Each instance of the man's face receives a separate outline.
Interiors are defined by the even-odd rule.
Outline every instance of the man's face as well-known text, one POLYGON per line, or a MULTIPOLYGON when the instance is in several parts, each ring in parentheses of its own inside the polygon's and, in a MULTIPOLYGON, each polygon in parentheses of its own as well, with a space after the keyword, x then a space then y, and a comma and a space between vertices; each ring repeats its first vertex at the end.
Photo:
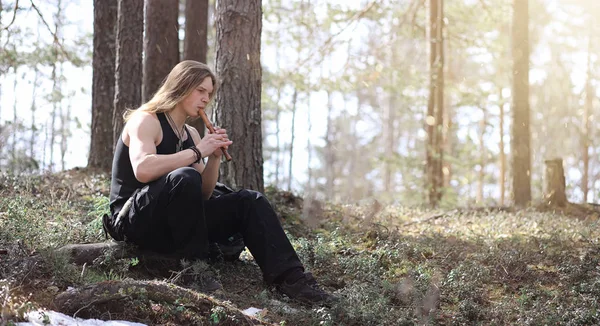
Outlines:
POLYGON ((187 115, 191 117, 195 117, 199 116, 199 110, 204 109, 208 103, 211 95, 213 91, 212 79, 210 77, 206 77, 181 103, 187 115))

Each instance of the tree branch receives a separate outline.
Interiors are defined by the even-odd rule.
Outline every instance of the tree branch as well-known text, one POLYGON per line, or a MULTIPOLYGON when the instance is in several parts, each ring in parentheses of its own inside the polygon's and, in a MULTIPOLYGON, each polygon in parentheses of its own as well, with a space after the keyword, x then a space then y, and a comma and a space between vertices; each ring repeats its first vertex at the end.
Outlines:
MULTIPOLYGON (((323 58, 324 53, 328 47, 330 47, 335 37, 336 37, 342 33, 352 25, 353 23, 361 18, 373 8, 379 1, 375 0, 369 4, 364 8, 351 17, 348 24, 342 28, 336 33, 330 35, 328 39, 324 41, 317 51, 321 56, 323 58)), ((315 57, 316 53, 312 53, 307 56, 304 60, 300 61, 292 71, 297 71, 301 67, 305 66, 308 61, 315 57)))
POLYGON ((16 0, 14 9, 13 14, 12 20, 11 21, 7 26, 2 28, 4 30, 8 30, 8 29, 14 22, 15 21, 18 8, 19 8, 18 5, 19 0, 16 0))
POLYGON ((38 8, 34 3, 33 0, 30 0, 32 8, 36 11, 41 20, 53 37, 54 41, 54 42, 69 61, 73 61, 72 60, 70 56, 63 46, 55 32, 52 31, 52 29, 47 22, 38 8))

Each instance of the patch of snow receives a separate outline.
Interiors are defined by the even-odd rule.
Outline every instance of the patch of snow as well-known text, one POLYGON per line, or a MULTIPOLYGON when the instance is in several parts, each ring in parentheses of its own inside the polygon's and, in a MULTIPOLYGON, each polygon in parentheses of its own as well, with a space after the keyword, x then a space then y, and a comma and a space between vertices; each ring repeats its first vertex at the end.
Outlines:
POLYGON ((28 322, 20 322, 15 324, 19 326, 45 326, 49 325, 54 326, 70 326, 74 325, 81 326, 148 326, 144 324, 126 321, 118 321, 116 320, 106 321, 95 319, 88 319, 74 318, 55 311, 38 310, 27 313, 26 316, 28 322))
POLYGON ((260 315, 263 310, 254 307, 250 307, 242 311, 242 313, 248 316, 254 317, 258 317, 260 315))

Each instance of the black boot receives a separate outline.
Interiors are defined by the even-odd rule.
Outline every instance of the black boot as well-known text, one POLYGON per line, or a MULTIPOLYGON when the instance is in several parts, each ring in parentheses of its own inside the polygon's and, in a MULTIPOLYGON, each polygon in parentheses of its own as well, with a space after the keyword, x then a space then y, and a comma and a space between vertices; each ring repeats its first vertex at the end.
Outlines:
POLYGON ((277 286, 278 291, 297 301, 308 304, 332 304, 338 301, 339 299, 323 290, 319 286, 311 273, 304 273, 303 276, 293 281, 285 280, 277 286))

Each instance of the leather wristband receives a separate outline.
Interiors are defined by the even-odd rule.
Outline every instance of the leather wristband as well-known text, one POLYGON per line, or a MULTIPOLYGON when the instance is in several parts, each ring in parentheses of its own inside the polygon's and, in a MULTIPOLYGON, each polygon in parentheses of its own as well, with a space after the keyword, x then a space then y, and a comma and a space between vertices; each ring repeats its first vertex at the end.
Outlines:
POLYGON ((202 155, 200 151, 197 147, 193 146, 188 149, 190 149, 195 153, 196 157, 196 161, 193 163, 199 163, 202 159, 202 155))

